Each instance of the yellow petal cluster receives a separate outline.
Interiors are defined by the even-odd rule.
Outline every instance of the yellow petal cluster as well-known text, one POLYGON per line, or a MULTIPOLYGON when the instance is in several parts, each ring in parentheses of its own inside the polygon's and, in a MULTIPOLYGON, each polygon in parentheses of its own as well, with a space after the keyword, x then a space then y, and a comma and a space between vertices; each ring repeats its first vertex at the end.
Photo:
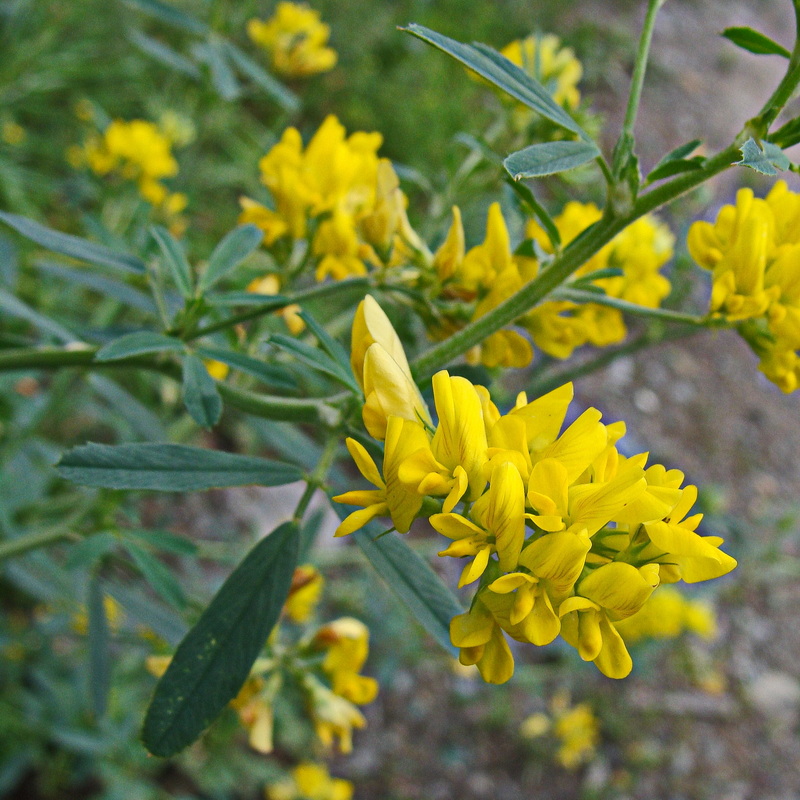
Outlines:
POLYGON ((277 4, 274 15, 269 20, 250 19, 246 31, 253 42, 267 50, 272 68, 282 75, 290 78, 305 77, 331 70, 337 62, 337 54, 335 50, 327 46, 330 35, 330 27, 321 21, 319 12, 302 3, 289 2, 285 0, 277 4))
POLYGON ((294 571, 287 599, 284 606, 284 612, 293 622, 302 623, 308 622, 315 610, 320 598, 324 584, 324 580, 321 574, 313 565, 305 564, 297 567, 294 571))
POLYGON ((171 193, 162 181, 178 174, 178 164, 172 152, 172 140, 157 124, 139 119, 127 121, 118 119, 111 122, 103 133, 90 137, 81 150, 72 154, 71 159, 75 164, 84 163, 96 174, 105 176, 111 174, 136 182, 141 196, 151 204, 161 208, 170 214, 179 214, 187 204, 186 196, 180 193, 171 193))
POLYGON ((377 155, 383 137, 377 133, 356 132, 348 136, 343 125, 332 115, 327 117, 306 147, 297 128, 287 128, 280 139, 260 161, 261 179, 272 195, 274 207, 270 208, 249 198, 242 198, 241 223, 254 223, 264 232, 264 244, 269 247, 285 236, 295 240, 309 239, 311 252, 316 261, 316 279, 321 281, 330 276, 336 280, 367 273, 368 269, 404 264, 418 252, 428 255, 425 245, 411 227, 406 214, 407 201, 391 162, 377 155))
POLYGON ((793 392, 800 384, 800 284, 800 194, 790 191, 785 181, 778 181, 765 198, 756 198, 751 189, 742 189, 737 193, 735 205, 726 205, 721 208, 714 222, 700 221, 693 223, 688 234, 688 249, 695 261, 712 273, 710 311, 741 323, 740 331, 760 358, 760 370, 784 392, 793 392))
POLYGON ((478 584, 469 611, 452 619, 450 635, 464 665, 476 664, 487 682, 502 683, 513 674, 514 662, 507 638, 545 646, 560 635, 609 677, 622 678, 630 672, 633 663, 615 624, 638 613, 661 583, 702 581, 724 575, 736 566, 735 560, 719 549, 721 539, 696 533, 703 515, 690 513, 697 498, 697 487, 683 484, 683 472, 647 465, 648 453, 626 457, 615 446, 626 430, 623 423, 603 424, 599 410, 590 407, 565 427, 573 394, 571 383, 531 401, 521 392, 514 407, 502 415, 485 388, 442 370, 432 378, 437 421, 435 425, 410 376, 398 337, 372 297, 359 307, 353 331, 353 366, 367 374, 371 352, 377 347, 395 366, 363 381, 366 397, 364 419, 371 434, 380 440, 368 390, 386 399, 379 404, 387 430, 382 473, 364 446, 350 438, 347 445, 360 471, 377 489, 350 491, 335 498, 338 502, 361 506, 341 523, 337 536, 353 532, 375 517, 389 516, 395 528, 404 533, 422 509, 424 498, 442 501, 441 510, 429 516, 431 526, 452 542, 439 555, 465 560, 459 585, 478 584))
POLYGON ((700 600, 690 600, 674 587, 668 586, 653 594, 637 613, 617 623, 618 630, 626 642, 635 642, 644 639, 662 639, 675 638, 687 631, 706 638, 714 638, 717 630, 716 619, 713 607, 700 600))
POLYGON ((353 784, 346 780, 331 777, 325 765, 309 762, 303 762, 293 769, 290 777, 267 786, 265 790, 265 800, 351 800, 354 789, 353 784))

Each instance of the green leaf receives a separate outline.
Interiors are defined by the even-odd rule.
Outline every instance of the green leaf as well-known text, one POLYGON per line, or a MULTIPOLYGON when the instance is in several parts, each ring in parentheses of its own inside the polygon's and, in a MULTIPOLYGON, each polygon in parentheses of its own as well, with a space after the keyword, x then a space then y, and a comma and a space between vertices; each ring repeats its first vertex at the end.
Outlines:
POLYGON ((157 311, 157 307, 151 296, 123 282, 89 270, 57 262, 37 259, 32 263, 36 269, 47 275, 82 286, 112 298, 126 305, 152 314, 157 311))
POLYGON ((517 66, 488 46, 477 43, 472 45, 464 44, 417 24, 411 24, 407 27, 401 29, 436 47, 449 55, 522 103, 551 121, 575 133, 588 142, 591 138, 564 109, 555 102, 550 94, 542 85, 517 66))
POLYGON ((212 428, 220 419, 223 407, 221 398, 217 389, 216 383, 199 357, 189 354, 184 358, 182 387, 184 404, 191 417, 200 425, 206 428, 212 428))
POLYGON ((193 62, 170 47, 138 30, 129 30, 126 35, 130 42, 144 53, 168 68, 199 81, 202 76, 200 70, 193 62))
POLYGON ((340 364, 325 353, 300 340, 280 334, 274 334, 269 337, 269 342, 287 351, 300 361, 319 371, 329 375, 345 386, 352 389, 354 387, 352 375, 349 369, 345 370, 340 364))
POLYGON ((126 273, 145 274, 146 266, 142 260, 131 254, 116 251, 102 245, 77 237, 55 231, 25 217, 0 211, 0 219, 28 239, 51 251, 60 253, 78 260, 109 267, 126 273))
POLYGON ((213 286, 229 272, 236 267, 258 248, 263 238, 263 233, 256 225, 248 224, 236 228, 225 236, 210 256, 208 265, 200 280, 199 290, 201 294, 213 286))
POLYGON ((729 27, 724 30, 721 35, 740 48, 757 55, 778 55, 788 59, 792 56, 790 51, 765 35, 748 27, 729 27))
POLYGON ((666 155, 656 164, 656 168, 670 161, 683 159, 687 157, 702 144, 702 140, 696 139, 677 147, 666 155))
POLYGON ((67 556, 64 565, 69 570, 88 567, 92 565, 116 548, 118 541, 116 537, 111 533, 105 531, 93 534, 71 546, 67 552, 67 556))
POLYGON ((95 360, 100 362, 117 360, 143 354, 166 351, 183 351, 183 343, 179 340, 159 333, 148 331, 142 331, 124 335, 102 347, 95 356, 95 360))
POLYGON ((124 444, 115 446, 91 443, 68 450, 57 465, 57 470, 61 477, 82 485, 114 489, 135 489, 178 492, 247 485, 275 486, 290 483, 302 479, 303 472, 296 466, 271 460, 175 444, 124 444))
POLYGON ((702 156, 698 156, 691 159, 676 159, 668 161, 654 168, 647 176, 646 183, 650 183, 680 174, 685 172, 702 169, 705 160, 702 156))
POLYGON ((197 43, 193 48, 194 54, 208 65, 211 72, 212 84, 222 99, 232 101, 240 97, 242 90, 228 61, 227 52, 215 36, 207 42, 197 43))
POLYGON ((217 360, 254 377, 271 387, 290 390, 297 388, 297 383, 290 371, 282 366, 269 364, 262 360, 237 352, 202 346, 196 349, 203 358, 217 360))
POLYGON ((140 11, 169 25, 187 32, 202 35, 206 34, 209 30, 206 24, 170 5, 159 0, 122 0, 128 5, 134 7, 140 11))
POLYGON ((506 169, 515 181, 525 178, 545 176, 569 170, 580 166, 598 157, 601 153, 593 143, 582 141, 555 141, 531 145, 509 155, 503 162, 506 169))
POLYGON ((104 593, 99 575, 93 575, 89 583, 89 588, 87 605, 89 662, 88 681, 93 710, 96 718, 102 718, 106 713, 111 682, 110 652, 110 632, 104 604, 104 593))
POLYGON ((77 336, 57 322, 41 314, 4 289, 0 287, 0 309, 10 316, 25 320, 40 330, 51 335, 62 342, 69 343, 80 341, 77 336))
POLYGON ((532 191, 524 184, 507 177, 506 182, 517 196, 524 213, 535 216, 546 232, 555 251, 561 246, 560 234, 555 223, 547 211, 536 199, 532 191))
POLYGON ((349 377, 349 384, 357 393, 361 391, 356 381, 352 376, 352 370, 348 353, 341 344, 332 337, 313 317, 309 312, 302 310, 299 315, 307 325, 317 338, 324 349, 341 368, 342 374, 349 377))
POLYGON ((781 149, 774 144, 766 141, 760 146, 751 138, 746 141, 741 149, 742 159, 734 164, 748 167, 763 175, 775 176, 780 171, 786 170, 791 166, 791 162, 781 149))
POLYGON ((212 306, 226 307, 233 306, 263 306, 265 311, 271 308, 282 308, 292 303, 292 299, 281 295, 269 295, 257 293, 234 291, 208 295, 204 298, 207 303, 212 306))
POLYGON ((195 543, 183 537, 161 530, 149 530, 134 528, 122 530, 121 534, 126 538, 134 538, 143 541, 154 548, 179 555, 196 555, 198 548, 195 543))
MULTIPOLYGON (((372 524, 352 534, 356 542, 377 572, 392 590, 406 605, 420 624, 448 653, 457 655, 457 650, 450 642, 449 625, 452 618, 464 611, 457 599, 432 569, 428 563, 412 550, 399 534, 388 534, 383 536, 379 526, 372 524)), ((342 515, 341 505, 337 510, 342 515)))
POLYGON ((289 590, 297 556, 298 534, 294 523, 284 523, 255 546, 225 582, 199 620, 179 645, 166 672, 157 685, 145 719, 142 735, 143 743, 152 754, 164 757, 172 756, 197 739, 239 691, 247 679, 251 668, 278 619, 289 590))
POLYGON ((157 594, 161 596, 167 603, 176 608, 183 609, 186 604, 186 598, 181 586, 166 566, 147 550, 132 542, 125 542, 125 548, 130 555, 135 565, 144 578, 157 594))
POLYGON ((299 98, 248 56, 231 42, 227 41, 224 44, 232 62, 245 76, 249 78, 286 110, 292 112, 298 110, 301 104, 299 98))
POLYGON ((149 231, 158 244, 162 253, 165 262, 179 291, 184 298, 190 298, 193 294, 193 283, 191 267, 188 261, 182 246, 167 229, 161 226, 152 226, 149 231))

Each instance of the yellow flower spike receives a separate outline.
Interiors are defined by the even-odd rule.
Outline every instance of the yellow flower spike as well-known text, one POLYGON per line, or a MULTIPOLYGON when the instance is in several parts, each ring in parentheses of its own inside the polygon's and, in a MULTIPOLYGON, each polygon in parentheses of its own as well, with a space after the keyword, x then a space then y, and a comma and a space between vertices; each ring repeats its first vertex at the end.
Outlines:
POLYGON ((425 403, 416 385, 408 372, 386 351, 382 345, 376 342, 367 349, 364 360, 363 381, 366 400, 362 412, 363 423, 372 437, 381 440, 385 438, 387 421, 390 415, 413 421, 421 421, 431 427, 430 417, 425 403))
POLYGON ((568 383, 528 403, 524 393, 519 396, 517 406, 509 412, 511 416, 518 416, 524 420, 526 426, 528 446, 531 452, 539 452, 556 440, 563 424, 569 405, 574 397, 574 391, 572 383, 568 383))
POLYGON ((500 418, 491 428, 489 438, 489 446, 487 453, 489 461, 484 467, 484 473, 489 476, 495 464, 505 461, 510 461, 516 466, 525 482, 529 479, 532 467, 529 450, 527 444, 527 430, 524 419, 509 414, 500 418))
POLYGON ((560 622, 547 591, 543 584, 535 578, 518 573, 511 573, 496 580, 482 596, 483 601, 490 610, 499 626, 516 640, 540 646, 548 644, 554 640, 560 631, 560 622), (519 580, 518 576, 522 576, 523 581, 517 587, 519 580))
POLYGON ((237 221, 239 225, 250 224, 256 225, 264 234, 263 244, 269 247, 283 236, 289 234, 289 228, 281 215, 261 204, 247 197, 240 197, 239 202, 242 210, 237 221))
POLYGON ((565 466, 555 458, 544 458, 536 463, 530 474, 527 496, 528 503, 537 513, 531 518, 539 527, 546 531, 558 531, 567 526, 564 520, 569 514, 569 475, 565 466))
POLYGON ((291 779, 283 781, 268 787, 265 794, 267 800, 351 800, 353 793, 353 784, 348 781, 331 777, 325 765, 308 762, 302 762, 293 770, 291 779))
POLYGON ((465 237, 460 209, 456 206, 452 206, 453 219, 445 239, 434 255, 433 265, 441 281, 445 281, 452 277, 459 271, 465 256, 465 237))
POLYGON ((501 629, 490 612, 482 602, 480 598, 476 598, 470 611, 452 618, 450 626, 450 634, 453 645, 460 648, 459 662, 465 666, 477 665, 483 679, 488 683, 501 684, 509 680, 514 670, 514 661, 510 649, 501 629))
POLYGON ((328 71, 334 67, 337 61, 337 52, 327 45, 330 34, 329 26, 321 22, 319 12, 301 3, 287 2, 278 2, 274 16, 266 21, 251 19, 247 25, 247 32, 253 42, 265 48, 270 56, 272 66, 275 71, 287 77, 306 77, 328 71))

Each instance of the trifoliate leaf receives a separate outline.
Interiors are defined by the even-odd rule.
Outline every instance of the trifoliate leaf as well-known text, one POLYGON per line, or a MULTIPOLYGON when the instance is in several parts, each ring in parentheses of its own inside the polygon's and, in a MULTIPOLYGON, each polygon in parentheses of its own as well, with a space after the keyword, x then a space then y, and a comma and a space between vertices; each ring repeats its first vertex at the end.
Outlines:
POLYGON ((742 159, 734 164, 748 167, 764 175, 774 176, 790 167, 791 163, 789 159, 777 145, 764 141, 760 147, 752 137, 751 138, 746 141, 741 149, 742 159))

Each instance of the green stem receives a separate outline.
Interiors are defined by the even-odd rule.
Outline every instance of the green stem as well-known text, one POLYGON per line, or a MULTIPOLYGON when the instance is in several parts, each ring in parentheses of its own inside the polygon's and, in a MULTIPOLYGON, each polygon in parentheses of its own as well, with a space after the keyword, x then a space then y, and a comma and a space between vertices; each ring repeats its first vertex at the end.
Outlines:
POLYGON ((324 486, 330 469, 336 457, 339 441, 338 435, 333 435, 328 438, 317 466, 307 480, 306 488, 295 510, 293 518, 296 523, 300 523, 316 490, 324 486))
POLYGON ((633 150, 634 144, 634 129, 642 94, 648 59, 657 13, 666 0, 649 0, 643 27, 639 42, 632 78, 631 87, 621 134, 615 150, 614 167, 614 177, 619 179, 633 150))
MULTIPOLYGON (((296 398, 267 395, 233 387, 218 381, 217 387, 224 400, 230 405, 242 411, 268 419, 301 422, 319 422, 327 426, 337 425, 342 415, 337 405, 351 397, 351 393, 346 392, 325 398, 296 398)), ((60 348, 15 350, 11 352, 0 351, 0 372, 33 369, 56 369, 65 367, 98 369, 119 368, 138 368, 158 372, 179 381, 181 380, 181 371, 175 364, 141 356, 113 361, 95 362, 94 357, 99 348, 90 347, 77 350, 60 348)))
POLYGON ((631 314, 663 321, 699 327, 724 327, 730 324, 723 318, 700 317, 670 309, 646 307, 617 298, 594 292, 566 287, 555 289, 552 294, 553 298, 582 304, 592 303, 609 307, 631 314))
POLYGON ((297 293, 280 301, 268 302, 231 316, 221 321, 204 326, 188 333, 184 338, 190 341, 233 326, 281 309, 296 303, 301 304, 309 300, 322 298, 345 291, 357 288, 367 289, 373 284, 369 277, 357 277, 346 280, 318 285, 297 293))
POLYGON ((41 548, 62 541, 70 539, 78 539, 82 538, 69 530, 61 528, 54 530, 41 532, 24 535, 13 539, 0 542, 0 561, 21 555, 29 551, 41 548))
POLYGON ((445 365, 505 326, 511 324, 539 302, 585 263, 625 228, 637 219, 670 202, 728 168, 740 156, 737 142, 706 161, 702 168, 679 176, 640 195, 629 212, 616 217, 605 217, 574 239, 550 265, 515 294, 447 339, 435 345, 418 356, 411 365, 416 380, 426 380, 439 368, 445 365))

